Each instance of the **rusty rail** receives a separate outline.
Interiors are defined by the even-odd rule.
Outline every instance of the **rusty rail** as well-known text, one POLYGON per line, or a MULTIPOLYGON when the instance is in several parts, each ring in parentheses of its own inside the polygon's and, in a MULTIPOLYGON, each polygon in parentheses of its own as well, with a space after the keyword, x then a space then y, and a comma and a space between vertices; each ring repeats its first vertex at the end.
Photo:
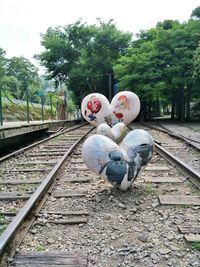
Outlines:
MULTIPOLYGON (((164 158, 171 164, 176 166, 182 174, 189 178, 190 181, 199 188, 200 188, 200 172, 197 171, 193 168, 178 158, 162 147, 161 146, 158 142, 154 140, 155 151, 164 158)), ((157 130, 160 131, 160 130, 155 127, 151 126, 147 126, 146 124, 142 124, 146 127, 152 128, 157 130)), ((174 135, 172 132, 172 136, 176 137, 181 139, 182 138, 177 135, 174 135)), ((162 132, 169 133, 165 130, 161 130, 162 132)), ((129 126, 130 127, 128 128, 133 130, 133 128, 129 126)))
POLYGON ((34 206, 42 197, 48 190, 48 189, 53 181, 56 174, 66 159, 77 145, 81 142, 88 133, 94 129, 92 128, 88 131, 71 146, 68 150, 62 157, 51 171, 43 181, 41 184, 26 203, 16 216, 8 226, 1 236, 0 239, 0 255, 2 255, 6 246, 12 238, 16 232, 22 224, 24 220, 28 215, 31 211, 34 206))
POLYGON ((54 138, 60 135, 69 131, 71 131, 84 126, 88 124, 86 123, 76 126, 73 126, 64 130, 60 131, 59 132, 52 135, 51 136, 39 141, 35 143, 20 149, 8 154, 7 155, 0 158, 0 163, 6 160, 11 157, 19 154, 24 152, 25 151, 38 145, 54 138))

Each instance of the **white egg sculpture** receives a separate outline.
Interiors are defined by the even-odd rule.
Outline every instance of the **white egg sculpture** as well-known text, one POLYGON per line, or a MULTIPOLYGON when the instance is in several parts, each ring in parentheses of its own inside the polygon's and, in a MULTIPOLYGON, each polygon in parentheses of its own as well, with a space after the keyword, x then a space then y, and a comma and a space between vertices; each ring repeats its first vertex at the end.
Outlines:
POLYGON ((97 93, 93 93, 86 96, 83 100, 81 106, 81 111, 84 118, 94 126, 98 126, 102 123, 106 123, 111 126, 112 126, 119 122, 123 122, 126 125, 135 119, 139 113, 140 109, 140 101, 138 97, 135 93, 128 91, 122 91, 114 96, 112 100, 111 105, 105 96, 101 94, 97 93))
POLYGON ((143 166, 146 166, 152 157, 153 153, 153 149, 154 143, 153 139, 149 133, 143 130, 134 130, 127 134, 127 135, 119 145, 112 140, 106 136, 100 135, 94 135, 88 138, 84 143, 82 150, 82 154, 83 160, 87 167, 93 172, 108 181, 115 186, 119 187, 122 190, 127 190, 135 179, 137 178, 138 174, 143 166))
POLYGON ((97 128, 97 134, 103 135, 108 137, 117 143, 121 142, 122 140, 125 136, 127 132, 127 128, 125 124, 123 123, 118 123, 111 127, 107 124, 105 123, 101 123, 97 128))

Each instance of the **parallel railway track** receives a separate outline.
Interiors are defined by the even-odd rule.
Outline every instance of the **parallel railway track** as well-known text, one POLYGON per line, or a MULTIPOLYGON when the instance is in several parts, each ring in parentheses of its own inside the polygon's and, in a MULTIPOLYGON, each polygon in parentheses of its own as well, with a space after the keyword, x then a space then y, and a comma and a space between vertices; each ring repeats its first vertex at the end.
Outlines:
POLYGON ((6 228, 2 234, 0 240, 0 253, 2 254, 9 242, 33 207, 45 193, 53 182, 54 177, 55 175, 61 167, 65 159, 66 159, 73 149, 81 140, 87 132, 91 130, 91 127, 85 126, 74 126, 69 129, 64 130, 62 133, 58 133, 44 140, 38 142, 25 148, 15 152, 5 157, 1 158, 1 179, 0 183, 1 187, 0 198, 2 204, 0 214, 3 219, 1 224, 2 228, 6 228), (50 148, 55 145, 57 150, 50 148), (6 227, 7 223, 12 220, 10 224, 6 227), (10 157, 15 156, 14 159, 10 157), (28 199, 26 203, 23 202, 28 199))
MULTIPOLYGON (((184 173, 172 159, 164 159, 165 155, 160 155, 159 146, 155 148, 156 152, 151 162, 139 176, 129 190, 122 192, 108 184, 88 170, 81 159, 81 143, 71 148, 71 153, 63 163, 62 168, 58 170, 58 163, 53 185, 48 188, 48 192, 40 203, 31 211, 26 220, 26 224, 20 227, 18 233, 14 234, 14 242, 1 247, 1 252, 5 251, 5 247, 12 249, 9 253, 4 255, 2 263, 6 266, 48 266, 47 261, 54 266, 69 266, 84 267, 88 266, 103 267, 126 266, 130 267, 157 266, 200 266, 199 253, 197 249, 200 239, 200 201, 199 190, 189 182, 190 173, 184 173), (190 246, 191 241, 198 245, 190 246)), ((41 177, 45 174, 45 169, 56 161, 58 149, 61 156, 63 152, 57 143, 40 145, 39 151, 29 153, 28 167, 36 165, 41 177), (50 149, 54 150, 51 156, 44 153, 50 153, 50 149), (39 163, 43 161, 48 162, 47 166, 39 163), (33 161, 33 165, 29 165, 33 161)), ((69 138, 60 137, 62 146, 67 145, 69 138)), ((17 159, 16 166, 23 166, 23 160, 17 159)), ((5 231, 0 238, 0 245, 5 236, 5 231)), ((134 124, 130 127, 138 128, 140 126, 134 124)), ((6 228, 11 231, 11 224, 6 228)), ((17 218, 22 208, 12 222, 17 218)), ((81 135, 79 130, 76 136, 81 135)), ((17 171, 14 167, 13 172, 17 171)), ((5 211, 9 212, 4 206, 5 211)), ((33 177, 29 179, 37 179, 33 177)))

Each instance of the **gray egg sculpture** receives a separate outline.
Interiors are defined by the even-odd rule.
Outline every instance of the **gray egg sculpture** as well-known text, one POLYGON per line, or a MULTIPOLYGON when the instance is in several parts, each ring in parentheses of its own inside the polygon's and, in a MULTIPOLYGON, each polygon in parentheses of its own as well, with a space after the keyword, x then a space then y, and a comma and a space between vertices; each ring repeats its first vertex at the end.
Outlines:
POLYGON ((119 145, 112 140, 106 136, 100 135, 94 135, 88 138, 84 143, 82 150, 82 154, 83 160, 86 165, 91 171, 105 179, 105 180, 118 187, 122 190, 126 191, 137 177, 139 173, 143 166, 146 166, 151 159, 153 154, 154 141, 152 137, 148 132, 143 130, 137 129, 129 132, 119 145))

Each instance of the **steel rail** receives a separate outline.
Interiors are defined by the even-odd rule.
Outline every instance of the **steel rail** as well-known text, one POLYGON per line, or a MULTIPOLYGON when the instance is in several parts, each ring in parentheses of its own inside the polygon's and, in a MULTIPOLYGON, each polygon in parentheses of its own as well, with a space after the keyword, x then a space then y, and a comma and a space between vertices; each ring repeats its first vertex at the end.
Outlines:
POLYGON ((0 255, 2 255, 6 246, 12 238, 23 222, 28 215, 31 211, 31 210, 34 206, 42 197, 48 190, 56 174, 66 159, 77 145, 82 141, 89 132, 93 130, 94 127, 93 127, 88 131, 72 145, 58 162, 55 166, 43 181, 41 184, 29 199, 9 225, 8 225, 6 229, 0 237, 0 255))
POLYGON ((24 152, 25 151, 38 145, 54 138, 62 134, 76 129, 84 126, 88 124, 86 123, 76 126, 72 126, 62 131, 62 130, 57 133, 54 134, 49 137, 46 138, 37 142, 22 148, 11 153, 7 154, 7 155, 0 158, 0 163, 11 157, 19 154, 24 152))
MULTIPOLYGON (((166 159, 169 163, 176 166, 182 174, 189 178, 193 184, 200 188, 200 172, 197 171, 189 165, 185 163, 181 160, 168 151, 162 147, 154 140, 155 151, 161 156, 166 159)), ((129 126, 130 127, 128 128, 133 130, 133 128, 129 126)))
POLYGON ((178 134, 181 136, 186 139, 196 143, 200 144, 200 142, 191 138, 185 136, 181 134, 178 134))
POLYGON ((164 128, 162 129, 155 127, 157 126, 148 125, 144 123, 140 123, 146 127, 152 128, 152 129, 163 132, 164 133, 168 134, 168 135, 181 140, 183 141, 190 146, 199 151, 200 149, 197 145, 192 142, 194 142, 199 143, 197 142, 196 141, 186 137, 180 134, 176 134, 172 132, 172 131, 168 129, 163 126, 158 126, 164 128))
MULTIPOLYGON (((189 141, 191 141, 195 143, 199 143, 200 145, 200 142, 191 138, 190 138, 178 133, 179 134, 177 134, 170 130, 166 127, 159 123, 158 122, 158 126, 164 129, 161 130, 165 130, 162 132, 165 132, 170 135, 180 139, 182 139, 187 143, 192 146, 194 144, 189 141)), ((194 147, 198 149, 199 148, 194 145, 194 147)), ((156 127, 155 128, 156 130, 156 127)))
POLYGON ((155 151, 164 158, 170 163, 173 165, 175 164, 175 165, 179 170, 182 173, 191 180, 191 182, 197 186, 199 189, 200 187, 200 172, 197 171, 189 165, 185 163, 181 160, 162 147, 156 143, 155 144, 155 151))

